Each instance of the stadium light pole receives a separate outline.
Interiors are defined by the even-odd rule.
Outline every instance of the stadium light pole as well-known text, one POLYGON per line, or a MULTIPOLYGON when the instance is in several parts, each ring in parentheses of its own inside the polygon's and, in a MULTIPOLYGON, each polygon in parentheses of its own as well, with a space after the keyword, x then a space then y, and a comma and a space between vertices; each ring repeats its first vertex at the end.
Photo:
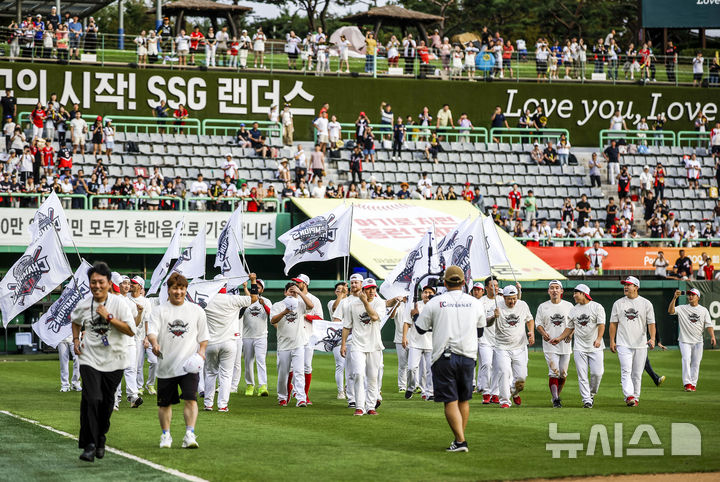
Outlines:
POLYGON ((118 47, 120 50, 124 50, 124 0, 118 0, 118 33, 119 37, 118 42, 118 47))
POLYGON ((56 7, 58 18, 62 18, 61 7, 61 2, 60 0, 56 0, 56 7))
POLYGON ((17 0, 16 7, 16 20, 19 26, 21 24, 22 20, 22 2, 21 0, 17 0))
POLYGON ((163 22, 162 21, 163 16, 162 15, 162 0, 156 0, 156 22, 155 26, 156 30, 159 29, 163 22))

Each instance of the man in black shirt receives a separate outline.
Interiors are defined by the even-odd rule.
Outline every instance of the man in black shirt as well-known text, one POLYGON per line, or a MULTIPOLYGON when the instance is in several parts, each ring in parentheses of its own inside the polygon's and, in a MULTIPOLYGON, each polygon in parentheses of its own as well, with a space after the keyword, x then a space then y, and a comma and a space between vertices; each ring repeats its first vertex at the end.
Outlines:
POLYGON ((679 278, 687 277, 689 278, 692 274, 692 262, 690 258, 686 256, 684 250, 679 250, 679 257, 676 261, 674 265, 674 269, 679 278))
MULTIPOLYGON (((129 177, 125 176, 121 184, 120 191, 120 196, 131 196, 133 193, 133 187, 129 177)), ((130 205, 130 199, 121 199, 119 205, 120 209, 128 209, 130 205)))
POLYGON ((168 17, 164 17, 162 25, 158 27, 156 32, 160 39, 160 50, 163 56, 168 56, 172 49, 173 28, 168 17))
POLYGON ((249 139, 254 149, 257 149, 262 146, 261 138, 262 134, 259 129, 259 125, 256 121, 253 125, 252 129, 249 130, 249 139))
MULTIPOLYGON (((87 195, 89 190, 85 179, 83 170, 79 170, 77 177, 70 182, 73 184, 73 193, 78 194, 87 195)), ((79 198, 72 198, 72 209, 82 209, 84 206, 83 199, 79 198)))
POLYGON ((543 152, 543 163, 547 165, 554 165, 558 162, 557 155, 557 151, 554 149, 552 141, 548 141, 547 146, 543 152))
POLYGON ((48 23, 52 26, 54 31, 56 31, 60 22, 60 18, 58 14, 57 13, 57 9, 54 5, 51 9, 50 15, 47 18, 48 23))
POLYGON ((649 221, 652 217, 656 207, 656 200, 652 191, 648 191, 645 198, 644 203, 644 220, 649 221))
POLYGON ((16 120, 17 110, 17 101, 15 97, 11 95, 12 93, 10 88, 5 88, 5 96, 0 99, 0 105, 2 105, 2 116, 3 120, 8 118, 9 115, 13 120, 16 120))
POLYGON ((351 155, 350 161, 351 177, 351 182, 357 182, 358 184, 362 182, 362 165, 363 155, 362 150, 360 145, 356 144, 351 155), (357 181, 354 180, 357 175, 357 181))
POLYGON ((607 163, 608 175, 608 183, 610 184, 614 183, 619 172, 619 165, 620 153, 615 140, 611 140, 610 146, 605 149, 603 153, 603 156, 608 164, 607 163))
POLYGON ((575 210, 578 211, 578 226, 583 226, 584 220, 590 217, 591 206, 587 200, 587 195, 583 194, 580 201, 576 204, 575 210))

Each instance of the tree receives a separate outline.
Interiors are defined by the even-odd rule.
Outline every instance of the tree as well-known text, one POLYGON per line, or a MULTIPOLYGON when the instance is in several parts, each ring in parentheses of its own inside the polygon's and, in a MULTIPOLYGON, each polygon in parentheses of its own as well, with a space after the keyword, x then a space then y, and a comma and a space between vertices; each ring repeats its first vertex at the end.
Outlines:
MULTIPOLYGON (((154 29, 154 17, 146 11, 151 6, 144 0, 125 0, 124 9, 124 26, 125 32, 129 35, 134 35, 138 34, 143 30, 149 30, 154 29)), ((96 12, 94 16, 100 32, 105 33, 113 34, 117 33, 119 25, 118 18, 118 3, 114 2, 96 12)))
POLYGON ((294 8, 304 12, 306 16, 310 31, 315 31, 319 23, 326 31, 326 21, 330 4, 333 0, 263 0, 264 3, 286 8, 284 9, 294 8))

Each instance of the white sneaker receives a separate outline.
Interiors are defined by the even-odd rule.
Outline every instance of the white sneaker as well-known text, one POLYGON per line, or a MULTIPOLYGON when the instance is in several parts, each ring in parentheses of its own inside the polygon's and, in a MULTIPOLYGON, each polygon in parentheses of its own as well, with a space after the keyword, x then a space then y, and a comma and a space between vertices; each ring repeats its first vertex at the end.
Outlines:
POLYGON ((196 440, 196 437, 194 433, 195 432, 187 431, 183 439, 182 448, 198 448, 199 446, 196 440))
POLYGON ((339 400, 343 400, 347 398, 346 397, 344 393, 345 392, 339 391, 337 395, 337 399, 339 400))
POLYGON ((80 384, 79 383, 74 385, 73 384, 72 389, 75 391, 82 391, 82 388, 80 384))
POLYGON ((162 433, 159 446, 161 448, 171 448, 172 442, 172 438, 169 431, 164 433, 162 433))

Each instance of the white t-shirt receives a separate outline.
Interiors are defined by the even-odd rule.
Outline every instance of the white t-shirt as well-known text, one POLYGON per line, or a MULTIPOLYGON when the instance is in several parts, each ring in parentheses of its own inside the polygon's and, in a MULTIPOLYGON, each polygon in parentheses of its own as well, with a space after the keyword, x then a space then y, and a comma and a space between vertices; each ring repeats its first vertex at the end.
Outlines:
POLYGON ((268 312, 265 308, 266 305, 269 309, 272 304, 270 300, 264 297, 260 297, 265 302, 265 306, 262 305, 259 300, 249 305, 243 315, 242 338, 254 339, 257 338, 266 338, 268 333, 268 329, 267 325, 269 320, 268 316, 268 312))
POLYGON ((148 329, 148 335, 156 335, 162 357, 158 357, 157 377, 163 379, 178 377, 186 374, 183 366, 188 359, 197 352, 201 342, 208 341, 209 337, 205 311, 199 306, 193 303, 185 301, 182 305, 175 305, 169 302, 162 303, 152 312, 148 329))
POLYGON ((406 318, 405 312, 406 306, 404 302, 401 302, 396 311, 394 319, 395 325, 394 336, 393 343, 398 344, 402 344, 402 339, 403 329, 405 322, 406 318))
POLYGON ((331 142, 335 142, 340 139, 341 131, 341 125, 338 121, 333 122, 331 121, 328 125, 329 138, 331 142))
MULTIPOLYGON (((421 335, 415 328, 413 321, 408 312, 407 314, 404 314, 404 323, 409 325, 407 337, 409 347, 422 350, 433 350, 432 336, 432 332, 427 332, 421 335)), ((419 301, 417 308, 420 315, 426 306, 426 303, 419 301)))
POLYGON ((619 116, 613 116, 611 119, 611 130, 623 130, 623 124, 624 120, 622 116, 623 115, 619 116))
POLYGON ((241 332, 238 328, 239 313, 242 308, 247 307, 251 304, 251 300, 250 296, 238 295, 231 295, 224 293, 218 293, 207 306, 205 310, 209 335, 209 340, 208 344, 216 344, 235 339, 241 337, 241 332))
POLYGON ((605 250, 601 248, 596 249, 594 248, 586 250, 585 255, 589 255, 590 261, 590 268, 602 268, 603 261, 604 257, 607 257, 609 253, 605 250))
POLYGON ((203 181, 194 181, 191 186, 191 193, 195 195, 203 195, 207 194, 208 190, 208 184, 203 181))
POLYGON ((461 291, 453 290, 434 297, 427 303, 416 321, 416 326, 427 331, 432 330, 433 349, 432 358, 433 363, 442 357, 446 348, 456 354, 475 360, 477 359, 478 346, 477 329, 486 327, 486 320, 484 306, 476 299, 461 291))
POLYGON ((685 166, 687 174, 688 179, 699 179, 701 172, 701 167, 700 162, 696 159, 694 160, 692 158, 685 160, 685 166))
POLYGON ((581 352, 590 352, 603 351, 605 342, 601 340, 601 344, 599 348, 594 347, 594 342, 597 338, 598 334, 598 325, 605 325, 606 314, 603 306, 596 302, 590 301, 584 305, 577 304, 569 311, 567 328, 574 329, 574 350, 581 352))
MULTIPOLYGON (((108 372, 127 368, 127 339, 134 340, 134 336, 127 336, 119 331, 102 317, 95 312, 100 304, 91 297, 80 301, 71 314, 71 322, 84 328, 85 333, 80 346, 81 354, 78 358, 80 365, 86 365, 103 372, 108 372), (102 341, 104 334, 107 338, 108 346, 104 345, 102 341)), ((120 297, 109 294, 104 304, 108 312, 117 320, 126 323, 135 334, 136 326, 127 304, 120 297)))
MULTIPOLYGON (((323 319, 324 315, 321 301, 314 295, 308 292, 304 295, 311 301, 313 305, 313 309, 307 311, 306 315, 313 315, 317 316, 321 319, 323 319)), ((305 321, 305 328, 308 342, 313 332, 312 322, 303 317, 305 321)))
POLYGON ((83 137, 87 128, 87 122, 81 118, 75 118, 70 121, 70 125, 73 130, 73 137, 83 137))
POLYGON ((223 170, 223 177, 228 176, 232 179, 236 179, 237 169, 237 165, 234 160, 226 161, 222 165, 221 169, 223 170))
MULTIPOLYGON (((573 307, 572 303, 561 299, 559 303, 555 304, 550 300, 539 305, 535 319, 537 327, 542 326, 551 339, 558 337, 563 333, 568 324, 569 319, 568 315, 573 307)), ((543 351, 546 353, 571 354, 571 344, 563 342, 554 345, 543 340, 543 351)))
POLYGON ((385 301, 377 295, 369 304, 380 318, 376 321, 372 321, 359 297, 355 297, 349 298, 347 303, 342 304, 343 312, 342 317, 343 327, 352 330, 353 337, 351 342, 353 351, 366 352, 380 351, 384 348, 381 338, 381 322, 382 317, 385 313, 385 301))
MULTIPOLYGON (((495 346, 495 323, 491 326, 486 326, 484 330, 483 335, 479 340, 479 344, 483 346, 495 346)), ((489 299, 485 294, 479 300, 483 306, 485 311, 486 319, 487 320, 493 317, 496 306, 496 298, 489 299)), ((504 301, 502 296, 498 294, 496 297, 498 306, 502 305, 504 301)))
MULTIPOLYGON (((128 295, 128 299, 133 303, 137 305, 141 305, 143 308, 141 323, 137 327, 135 332, 135 336, 136 340, 143 340, 146 335, 146 326, 152 312, 152 305, 150 301, 144 296, 132 297, 132 295, 128 295)), ((138 309, 135 307, 136 311, 138 309)))
POLYGON ((684 343, 694 344, 703 342, 703 332, 706 328, 714 326, 713 325, 708 309, 701 305, 693 307, 688 304, 674 307, 678 318, 679 336, 678 341, 684 343))
MULTIPOLYGON (((276 325, 277 331, 277 351, 287 351, 302 347, 307 344, 306 333, 304 326, 304 317, 306 309, 303 301, 298 297, 298 306, 295 310, 288 313, 283 316, 276 325)), ((272 304, 270 315, 271 320, 275 316, 285 311, 286 307, 284 300, 272 304)))
POLYGON ((526 332, 526 323, 532 320, 532 315, 526 301, 518 300, 513 308, 510 308, 504 303, 498 305, 500 316, 495 322, 495 337, 496 347, 505 350, 512 350, 525 347, 528 343, 526 332))
POLYGON ((318 132, 318 135, 321 135, 328 136, 328 127, 329 123, 328 119, 327 119, 323 117, 318 117, 314 122, 314 124, 317 128, 318 132))
POLYGON ((612 323, 618 323, 616 338, 616 345, 628 348, 645 348, 647 345, 647 325, 655 323, 655 316, 653 307, 651 302, 642 296, 632 299, 625 297, 618 300, 613 304, 610 321, 612 323))
POLYGON ((176 45, 176 50, 179 51, 188 51, 189 49, 189 45, 190 37, 186 35, 180 35, 175 38, 176 45))
MULTIPOLYGON (((138 314, 136 303, 127 296, 116 295, 124 301, 130 311, 133 322, 134 327, 135 327, 133 331, 137 334, 138 326, 135 322, 135 320, 138 314)), ((132 347, 136 346, 135 337, 130 337, 125 340, 127 345, 132 347)), ((128 364, 130 364, 130 360, 128 360, 128 364)))

